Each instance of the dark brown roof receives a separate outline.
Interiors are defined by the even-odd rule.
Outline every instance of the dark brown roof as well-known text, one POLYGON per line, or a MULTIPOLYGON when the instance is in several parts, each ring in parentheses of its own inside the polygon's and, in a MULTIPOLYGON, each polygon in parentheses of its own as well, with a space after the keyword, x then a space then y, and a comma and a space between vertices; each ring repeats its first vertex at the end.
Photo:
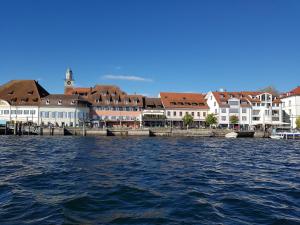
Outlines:
POLYGON ((88 105, 88 102, 78 95, 74 95, 56 94, 51 94, 41 99, 41 106, 60 106, 69 107, 80 106, 84 106, 88 105))
POLYGON ((162 103, 165 108, 183 108, 202 109, 207 109, 209 108, 205 99, 205 97, 203 94, 191 93, 179 93, 165 92, 161 92, 160 95, 162 103))
POLYGON ((26 105, 31 106, 31 105, 35 106, 40 104, 41 102, 41 98, 46 96, 50 94, 40 85, 39 85, 37 81, 33 80, 13 80, 5 84, 0 87, 0 99, 6 100, 8 102, 12 105, 26 105))
POLYGON ((163 109, 163 105, 160 98, 153 98, 145 97, 145 109, 163 109))
POLYGON ((81 96, 86 100, 90 102, 93 106, 134 106, 143 107, 143 96, 141 95, 130 95, 123 91, 118 87, 113 85, 96 85, 95 87, 85 88, 70 88, 66 90, 66 94, 68 95, 77 94, 81 96))

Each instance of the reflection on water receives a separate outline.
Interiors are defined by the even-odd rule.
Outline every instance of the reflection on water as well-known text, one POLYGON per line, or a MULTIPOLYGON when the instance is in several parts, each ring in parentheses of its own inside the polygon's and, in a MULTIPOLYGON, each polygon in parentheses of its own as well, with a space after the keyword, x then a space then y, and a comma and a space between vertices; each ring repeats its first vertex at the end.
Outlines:
POLYGON ((23 137, 1 136, 0 144, 0 224, 170 224, 300 224, 300 141, 249 139, 181 138, 160 138, 78 137, 23 137))

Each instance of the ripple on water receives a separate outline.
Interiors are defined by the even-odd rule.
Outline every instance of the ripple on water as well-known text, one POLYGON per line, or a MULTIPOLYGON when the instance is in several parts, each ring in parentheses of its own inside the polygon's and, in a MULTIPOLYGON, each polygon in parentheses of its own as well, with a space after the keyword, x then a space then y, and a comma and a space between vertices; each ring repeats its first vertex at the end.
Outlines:
POLYGON ((10 225, 19 224, 185 224, 300 224, 300 141, 282 141, 251 139, 240 139, 234 140, 206 138, 166 138, 80 137, 14 137, 2 136, 0 140, 0 224, 10 225))

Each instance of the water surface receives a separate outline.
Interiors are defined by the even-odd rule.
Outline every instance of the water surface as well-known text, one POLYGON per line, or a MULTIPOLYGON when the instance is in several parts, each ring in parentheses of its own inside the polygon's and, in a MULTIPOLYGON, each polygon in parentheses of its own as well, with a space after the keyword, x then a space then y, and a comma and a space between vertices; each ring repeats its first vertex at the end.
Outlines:
POLYGON ((300 141, 286 140, 248 139, 186 138, 94 137, 28 137, 0 136, 0 225, 27 224, 180 224, 300 224, 300 141))

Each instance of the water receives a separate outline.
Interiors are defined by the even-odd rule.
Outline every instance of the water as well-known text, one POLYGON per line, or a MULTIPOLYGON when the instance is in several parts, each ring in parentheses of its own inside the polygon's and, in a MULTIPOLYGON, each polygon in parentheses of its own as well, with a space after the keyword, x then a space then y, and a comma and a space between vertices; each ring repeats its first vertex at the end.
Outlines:
POLYGON ((95 224, 300 224, 300 142, 289 140, 240 139, 190 138, 129 138, 107 137, 96 138, 88 137, 24 137, 2 136, 0 140, 0 225, 27 224, 78 224, 82 225, 95 224))

